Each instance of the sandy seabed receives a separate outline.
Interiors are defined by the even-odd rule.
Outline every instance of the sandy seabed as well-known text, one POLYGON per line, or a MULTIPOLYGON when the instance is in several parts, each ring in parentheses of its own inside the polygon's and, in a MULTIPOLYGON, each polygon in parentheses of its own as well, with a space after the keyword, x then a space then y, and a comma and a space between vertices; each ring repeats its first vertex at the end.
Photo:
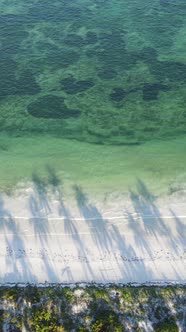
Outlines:
POLYGON ((106 284, 111 283, 179 283, 186 283, 186 193, 181 193, 155 199, 139 196, 130 197, 122 194, 110 194, 98 200, 79 195, 79 201, 64 199, 60 193, 54 191, 49 194, 30 187, 10 196, 3 194, 0 197, 0 283, 60 283, 93 282, 106 284))

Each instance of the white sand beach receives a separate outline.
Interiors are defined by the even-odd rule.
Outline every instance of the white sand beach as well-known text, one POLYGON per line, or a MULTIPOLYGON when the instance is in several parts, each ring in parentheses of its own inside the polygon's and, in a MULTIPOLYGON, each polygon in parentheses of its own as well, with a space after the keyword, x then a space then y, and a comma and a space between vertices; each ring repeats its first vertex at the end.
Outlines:
POLYGON ((49 194, 32 188, 28 188, 9 196, 2 194, 0 198, 0 283, 67 283, 85 282, 110 283, 154 283, 159 282, 172 283, 186 283, 186 202, 184 193, 177 194, 157 199, 139 194, 135 194, 128 196, 116 194, 108 195, 102 200, 97 201, 89 198, 78 188, 76 188, 76 199, 64 200, 59 190, 49 194))

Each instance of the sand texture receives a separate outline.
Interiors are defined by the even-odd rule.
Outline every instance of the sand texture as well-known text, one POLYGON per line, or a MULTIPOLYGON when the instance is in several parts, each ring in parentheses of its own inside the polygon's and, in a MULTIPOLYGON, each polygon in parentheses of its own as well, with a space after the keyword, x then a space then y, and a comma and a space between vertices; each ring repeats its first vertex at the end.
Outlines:
POLYGON ((0 254, 1 258, 0 283, 15 283, 19 282, 28 283, 73 283, 77 282, 120 283, 172 282, 185 283, 186 279, 186 221, 185 196, 180 194, 155 200, 151 198, 139 195, 127 197, 117 195, 98 202, 91 200, 77 187, 77 195, 80 200, 64 200, 59 191, 48 194, 32 188, 11 196, 1 195, 0 206, 0 254))

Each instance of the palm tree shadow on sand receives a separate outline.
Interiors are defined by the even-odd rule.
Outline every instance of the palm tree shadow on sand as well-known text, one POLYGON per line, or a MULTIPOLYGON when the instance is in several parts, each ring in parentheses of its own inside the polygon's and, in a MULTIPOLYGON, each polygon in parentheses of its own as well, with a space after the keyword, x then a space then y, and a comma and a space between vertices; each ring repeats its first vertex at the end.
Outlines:
POLYGON ((111 250, 111 240, 107 225, 107 220, 103 217, 101 213, 95 205, 89 201, 88 196, 83 190, 80 186, 75 185, 73 188, 75 193, 75 196, 77 204, 80 214, 86 222, 88 225, 90 230, 95 230, 92 232, 92 236, 94 240, 98 247, 102 248, 102 244, 104 243, 104 247, 108 250, 111 250))
POLYGON ((0 196, 0 225, 1 231, 4 235, 5 251, 6 273, 0 278, 0 282, 4 283, 21 282, 24 280, 37 282, 37 277, 33 275, 33 274, 28 264, 27 258, 27 254, 25 246, 24 240, 20 232, 20 230, 14 218, 11 214, 9 210, 5 207, 3 198, 0 196), (11 233, 11 238, 10 236, 11 233))
POLYGON ((168 226, 163 219, 159 210, 159 209, 156 204, 156 199, 155 195, 151 192, 143 181, 138 179, 136 187, 137 187, 137 191, 136 192, 132 191, 130 191, 130 198, 132 202, 136 215, 139 215, 143 221, 144 227, 147 233, 156 235, 157 231, 159 235, 163 235, 168 233, 166 232, 170 231, 168 226), (156 221, 155 223, 153 220, 153 216, 156 221), (151 220, 152 217, 152 222, 151 220))
MULTIPOLYGON (((40 211, 40 203, 45 206, 44 211, 51 209, 51 202, 47 192, 49 188, 58 200, 59 204, 59 214, 64 217, 64 227, 66 236, 70 236, 76 247, 79 258, 78 264, 83 271, 84 279, 78 281, 93 281, 97 278, 91 259, 94 248, 88 246, 81 233, 80 223, 87 223, 93 246, 97 249, 97 256, 95 261, 100 264, 99 277, 101 282, 116 281, 118 282, 138 280, 139 274, 143 274, 143 278, 148 281, 153 279, 153 270, 148 269, 146 263, 146 258, 139 255, 139 249, 143 249, 148 255, 149 259, 154 259, 155 254, 146 234, 160 238, 165 235, 169 236, 171 243, 184 245, 183 234, 185 230, 185 225, 172 212, 179 235, 178 237, 171 233, 171 230, 163 218, 156 204, 156 199, 143 182, 139 180, 136 192, 131 191, 130 195, 135 213, 141 216, 139 223, 131 212, 127 211, 128 220, 128 224, 135 240, 135 246, 128 240, 127 234, 123 233, 117 224, 113 224, 111 220, 104 218, 96 205, 91 202, 87 194, 78 186, 74 186, 74 191, 78 208, 83 219, 78 220, 73 217, 65 201, 62 183, 55 172, 52 168, 48 168, 48 181, 44 182, 36 177, 38 182, 36 193, 36 197, 30 197, 30 207, 33 218, 31 221, 37 224, 37 218, 41 219, 41 224, 34 228, 35 236, 39 237, 40 243, 43 247, 48 245, 48 239, 41 234, 48 231, 49 220, 40 211), (147 216, 154 216, 156 221, 149 225, 147 216), (116 274, 113 281, 109 270, 116 274), (140 222, 142 223, 145 233, 141 231, 140 222), (42 193, 44 193, 44 204, 43 202, 42 193), (117 265, 117 272, 113 271, 117 265)), ((15 221, 11 214, 4 205, 3 199, 0 199, 1 221, 1 229, 2 233, 6 224, 6 231, 12 231, 13 235, 11 241, 4 231, 6 243, 9 251, 9 257, 7 254, 7 266, 11 266, 12 271, 7 276, 7 281, 14 277, 16 273, 20 279, 37 281, 37 275, 33 275, 28 266, 26 256, 21 261, 21 273, 17 266, 18 252, 16 247, 23 251, 18 254, 23 256, 26 251, 22 235, 16 227, 15 221)), ((71 282, 78 280, 78 276, 73 274, 73 261, 67 261, 61 270, 61 276, 57 275, 52 260, 47 259, 43 262, 44 268, 48 275, 48 281, 52 281, 68 280, 71 282)), ((65 241, 60 244, 60 249, 63 253, 65 245, 65 241)), ((178 280, 180 280, 179 272, 175 271, 178 280)), ((176 252, 176 244, 173 251, 176 252)), ((166 280, 167 276, 162 276, 166 280)))

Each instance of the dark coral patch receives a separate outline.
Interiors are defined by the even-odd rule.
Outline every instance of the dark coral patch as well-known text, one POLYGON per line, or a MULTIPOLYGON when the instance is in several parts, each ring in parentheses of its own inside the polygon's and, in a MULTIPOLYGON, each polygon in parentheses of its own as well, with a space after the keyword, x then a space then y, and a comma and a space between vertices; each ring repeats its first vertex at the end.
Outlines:
POLYGON ((68 1, 64 7, 63 6, 62 13, 62 19, 65 21, 71 22, 73 21, 77 22, 77 20, 83 19, 83 17, 87 15, 91 16, 91 11, 88 10, 88 8, 81 8, 77 6, 75 6, 69 5, 69 3, 68 1))
POLYGON ((121 56, 126 52, 125 45, 125 40, 124 40, 121 32, 117 30, 114 30, 109 33, 105 33, 101 34, 99 39, 100 43, 100 47, 103 52, 109 56, 109 55, 115 58, 115 57, 120 58, 120 53, 121 51, 121 56))
POLYGON ((7 97, 7 96, 16 94, 17 90, 16 71, 16 62, 14 61, 9 58, 3 58, 1 59, 0 60, 0 72, 1 76, 0 83, 0 98, 2 98, 7 97))
POLYGON ((169 88, 167 86, 160 83, 151 83, 153 84, 146 83, 145 85, 144 83, 143 90, 143 100, 147 101, 156 100, 158 97, 159 91, 167 91, 169 88))
POLYGON ((159 2, 162 8, 166 10, 166 11, 171 13, 171 12, 175 14, 176 10, 184 10, 186 9, 185 2, 184 0, 159 0, 159 2))
POLYGON ((91 80, 81 80, 77 81, 71 76, 69 77, 64 79, 60 81, 62 85, 63 89, 63 91, 67 93, 68 94, 75 94, 79 93, 84 92, 94 86, 94 82, 91 80))
POLYGON ((178 62, 164 61, 158 61, 152 64, 151 63, 150 69, 151 73, 159 80, 162 80, 166 78, 173 82, 185 81, 186 83, 186 65, 182 63, 178 62))
POLYGON ((96 48, 88 48, 85 53, 88 58, 92 58, 96 56, 97 56, 97 52, 96 48))
POLYGON ((7 57, 6 59, 2 58, 1 60, 0 58, 0 72, 1 76, 0 85, 0 98, 4 98, 8 96, 15 95, 32 95, 37 94, 41 90, 39 86, 36 81, 34 76, 30 70, 25 70, 27 71, 23 72, 19 78, 16 77, 16 62, 11 59, 7 57))
POLYGON ((49 51, 46 57, 46 63, 57 68, 63 67, 67 67, 75 63, 79 60, 80 55, 75 51, 71 49, 65 49, 67 48, 61 49, 53 47, 55 48, 50 50, 49 51))
POLYGON ((60 22, 63 21, 68 21, 70 22, 78 19, 84 15, 84 11, 80 8, 76 6, 72 6, 69 2, 65 2, 63 1, 59 2, 57 6, 52 2, 47 2, 47 5, 44 5, 42 0, 36 3, 29 9, 28 16, 29 17, 31 22, 50 21, 60 22))
POLYGON ((117 87, 119 88, 114 88, 111 93, 110 95, 110 99, 115 102, 120 102, 125 98, 127 94, 125 90, 123 88, 117 87))
POLYGON ((136 53, 129 53, 126 49, 125 45, 125 41, 122 33, 121 32, 116 30, 117 31, 112 31, 111 33, 107 33, 101 34, 100 39, 99 38, 100 43, 96 50, 94 50, 94 54, 97 56, 98 60, 99 61, 105 65, 103 66, 112 66, 112 68, 117 68, 119 66, 120 70, 127 69, 131 66, 135 64, 139 59, 139 55, 136 53))
POLYGON ((108 48, 112 48, 116 47, 117 49, 121 47, 125 47, 125 42, 123 38, 123 34, 122 31, 118 30, 113 30, 107 33, 104 33, 100 34, 99 41, 100 39, 100 45, 101 43, 102 47, 108 48))
POLYGON ((160 5, 163 7, 167 7, 168 5, 168 8, 170 4, 170 0, 159 0, 160 5))
POLYGON ((152 100, 156 100, 158 98, 159 90, 156 84, 145 84, 143 87, 143 100, 148 101, 152 100))
POLYGON ((64 88, 69 86, 75 82, 76 81, 74 77, 73 76, 69 76, 61 80, 60 81, 60 82, 64 88))
POLYGON ((63 38, 63 43, 64 43, 69 46, 74 47, 80 47, 84 45, 85 43, 84 39, 79 35, 71 33, 71 34, 66 35, 64 39, 63 38))
POLYGON ((20 77, 17 81, 16 83, 17 89, 17 94, 24 95, 33 95, 39 93, 41 90, 40 86, 38 84, 35 79, 34 75, 33 74, 30 70, 26 70, 26 71, 22 73, 20 77))
POLYGON ((80 111, 78 110, 69 109, 65 104, 64 102, 64 98, 62 97, 51 95, 47 95, 45 96, 40 98, 28 105, 27 109, 29 114, 33 116, 38 118, 55 119, 59 119, 61 118, 66 119, 72 117, 77 117, 80 115, 80 111))
POLYGON ((86 33, 86 37, 85 40, 86 44, 88 44, 92 45, 96 44, 98 40, 97 35, 95 32, 89 31, 86 33))
POLYGON ((141 52, 139 54, 139 58, 145 62, 150 63, 154 61, 156 61, 158 54, 156 50, 156 49, 149 47, 145 47, 147 48, 143 48, 141 52))
POLYGON ((4 53, 6 57, 9 56, 14 55, 19 49, 22 41, 28 36, 28 32, 24 30, 24 26, 22 22, 18 20, 17 15, 3 15, 1 16, 0 17, 0 44, 1 53, 5 52, 4 53))
POLYGON ((39 1, 36 3, 29 9, 28 14, 29 17, 31 22, 50 21, 59 21, 59 19, 62 19, 64 11, 62 7, 56 6, 51 2, 51 3, 48 2, 46 6, 45 4, 44 6, 43 1, 39 1))
POLYGON ((117 75, 117 74, 116 70, 113 69, 109 67, 105 68, 101 69, 103 70, 98 71, 98 74, 97 74, 99 78, 107 80, 115 78, 117 75))

